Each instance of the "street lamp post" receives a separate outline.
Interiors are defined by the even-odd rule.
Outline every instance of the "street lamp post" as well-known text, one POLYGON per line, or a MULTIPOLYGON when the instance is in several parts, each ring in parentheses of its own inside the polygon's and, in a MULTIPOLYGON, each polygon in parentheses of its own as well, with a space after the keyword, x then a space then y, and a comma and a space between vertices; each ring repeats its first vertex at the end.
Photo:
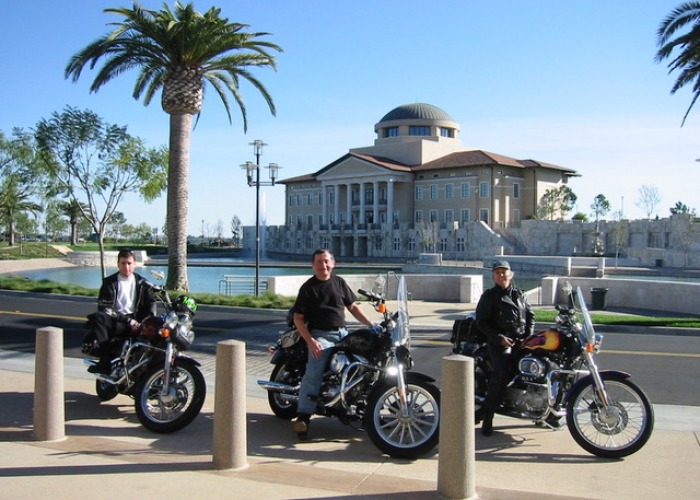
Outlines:
POLYGON ((278 171, 281 167, 275 163, 271 163, 265 168, 269 169, 269 175, 270 181, 260 181, 260 159, 263 147, 268 145, 261 140, 256 140, 249 144, 254 146, 254 152, 256 159, 255 163, 248 161, 240 167, 246 170, 247 183, 249 187, 256 187, 256 222, 255 245, 255 275, 254 290, 255 296, 259 296, 260 236, 260 203, 259 198, 260 186, 274 186, 277 179, 278 171))

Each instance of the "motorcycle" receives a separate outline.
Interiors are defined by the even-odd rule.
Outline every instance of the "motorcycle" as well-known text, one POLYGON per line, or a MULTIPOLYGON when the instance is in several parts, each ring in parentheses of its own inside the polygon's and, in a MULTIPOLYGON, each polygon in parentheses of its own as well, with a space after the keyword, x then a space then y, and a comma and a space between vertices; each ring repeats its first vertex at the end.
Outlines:
MULTIPOLYGON (((601 349, 603 335, 596 334, 580 288, 574 294, 568 282, 564 288, 569 304, 555 306, 558 312, 556 326, 533 334, 521 341, 515 354, 514 373, 507 387, 498 413, 521 419, 531 419, 537 424, 555 428, 561 418, 565 418, 570 433, 576 442, 589 453, 606 458, 621 458, 639 451, 651 436, 654 425, 654 412, 651 402, 643 390, 629 380, 630 374, 615 370, 599 370, 593 358, 601 349)), ((474 358, 475 407, 478 415, 487 393, 488 381, 492 369, 485 337, 476 326, 474 313, 455 323, 452 336, 453 352, 474 358)))
MULTIPOLYGON (((383 321, 374 327, 352 331, 335 346, 324 376, 315 414, 335 417, 347 425, 359 423, 367 432, 373 444, 384 453, 394 457, 413 459, 431 452, 437 444, 439 436, 439 390, 429 375, 410 371, 413 363, 410 354, 410 333, 406 301, 405 280, 401 277, 399 283, 399 305, 397 313, 388 312, 383 295, 359 289, 358 293, 369 300, 375 310, 383 315, 383 321)), ((281 333, 276 345, 271 347, 271 362, 274 366, 269 380, 259 380, 258 384, 268 391, 268 400, 273 413, 279 418, 290 420, 296 416, 301 381, 306 369, 307 345, 294 326, 290 313, 288 320, 289 330, 281 333)))
MULTIPOLYGON (((200 363, 185 354, 194 341, 193 318, 197 309, 196 301, 191 296, 181 295, 171 302, 168 291, 164 287, 151 284, 154 295, 165 311, 161 316, 148 316, 129 337, 114 338, 110 339, 111 365, 110 374, 96 374, 96 392, 101 401, 109 401, 121 393, 134 398, 136 414, 141 424, 149 430, 160 433, 176 432, 191 423, 201 410, 206 396, 206 385, 204 377, 199 368, 200 363)), ((89 330, 83 339, 82 352, 89 356, 98 357, 98 343, 89 330)), ((96 360, 86 358, 83 362, 89 366, 96 364, 96 360)), ((161 280, 165 276, 154 270, 153 275, 161 280)))

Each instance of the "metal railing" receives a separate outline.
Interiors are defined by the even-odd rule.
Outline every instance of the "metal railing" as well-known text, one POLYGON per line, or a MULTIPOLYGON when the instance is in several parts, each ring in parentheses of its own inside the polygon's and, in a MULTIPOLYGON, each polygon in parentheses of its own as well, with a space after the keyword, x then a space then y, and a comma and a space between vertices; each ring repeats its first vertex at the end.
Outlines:
MULTIPOLYGON (((219 282, 219 294, 228 295, 255 295, 255 277, 244 277, 232 275, 225 275, 219 282)), ((267 278, 259 279, 258 288, 259 292, 263 293, 267 291, 267 278)))

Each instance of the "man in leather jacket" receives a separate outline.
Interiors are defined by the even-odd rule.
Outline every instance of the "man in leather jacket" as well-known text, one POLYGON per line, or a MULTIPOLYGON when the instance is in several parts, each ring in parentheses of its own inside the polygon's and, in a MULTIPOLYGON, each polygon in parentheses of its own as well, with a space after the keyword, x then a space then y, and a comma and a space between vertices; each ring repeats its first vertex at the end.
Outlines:
POLYGON ((534 329, 534 315, 522 291, 511 284, 513 273, 507 261, 496 261, 492 267, 492 277, 495 285, 483 293, 476 308, 476 326, 486 335, 489 353, 493 368, 493 373, 489 380, 486 400, 481 410, 482 434, 488 436, 493 433, 492 422, 495 411, 501 401, 511 373, 512 363, 512 349, 519 341, 532 334, 534 329))
POLYGON ((88 316, 88 329, 99 343, 99 351, 100 361, 95 365, 89 367, 88 371, 92 373, 109 373, 111 363, 109 346, 111 338, 125 336, 138 329, 141 321, 149 316, 156 315, 156 302, 151 284, 144 278, 138 274, 134 273, 135 263, 135 256, 131 250, 125 249, 119 251, 117 259, 119 271, 103 279, 98 298, 98 311, 88 316))

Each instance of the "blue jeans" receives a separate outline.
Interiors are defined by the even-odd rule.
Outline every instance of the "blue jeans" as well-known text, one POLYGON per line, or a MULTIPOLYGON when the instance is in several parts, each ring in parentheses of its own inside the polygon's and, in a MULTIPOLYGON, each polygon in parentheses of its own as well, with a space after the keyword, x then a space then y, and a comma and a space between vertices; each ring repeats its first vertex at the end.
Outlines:
POLYGON ((312 415, 316 412, 317 400, 321 387, 323 375, 332 352, 329 348, 333 346, 348 334, 347 329, 334 330, 336 331, 316 330, 311 330, 311 336, 322 344, 323 349, 320 357, 316 358, 311 355, 311 350, 309 349, 305 373, 301 382, 297 412, 312 415))

